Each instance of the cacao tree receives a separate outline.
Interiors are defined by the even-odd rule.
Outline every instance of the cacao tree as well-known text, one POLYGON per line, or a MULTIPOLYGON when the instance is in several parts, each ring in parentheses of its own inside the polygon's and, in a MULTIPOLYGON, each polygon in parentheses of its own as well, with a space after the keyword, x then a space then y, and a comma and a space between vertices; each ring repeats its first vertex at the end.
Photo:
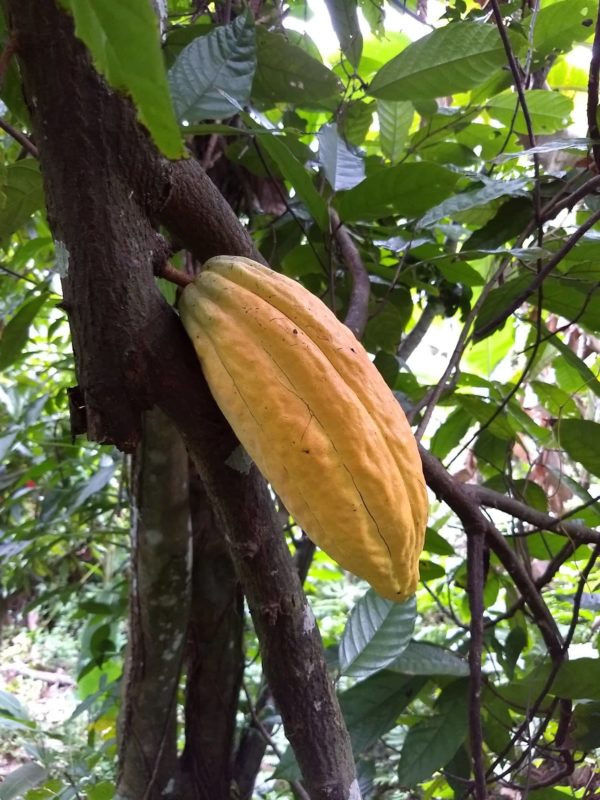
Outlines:
MULTIPOLYGON (((75 772, 34 742, 36 726, 8 685, 0 695, 0 719, 11 743, 26 742, 29 754, 0 783, 0 797, 224 798, 287 797, 338 800, 426 795, 485 798, 488 794, 589 797, 596 794, 600 668, 593 616, 597 606, 599 431, 598 201, 600 28, 597 0, 451 1, 436 5, 365 0, 216 2, 127 0, 3 0, 0 84, 3 165, 0 402, 2 600, 5 619, 15 619, 17 604, 46 613, 75 596, 76 618, 87 618, 77 678, 81 700, 70 723, 85 720, 86 770, 75 772), (413 425, 431 502, 419 591, 403 604, 385 600, 318 551, 244 452, 213 398, 177 312, 180 290, 213 255, 249 257, 297 281, 322 300, 363 344, 413 425), (336 31, 330 52, 320 51, 319 26, 336 31)), ((347 436, 356 436, 340 411, 334 425, 347 436)))

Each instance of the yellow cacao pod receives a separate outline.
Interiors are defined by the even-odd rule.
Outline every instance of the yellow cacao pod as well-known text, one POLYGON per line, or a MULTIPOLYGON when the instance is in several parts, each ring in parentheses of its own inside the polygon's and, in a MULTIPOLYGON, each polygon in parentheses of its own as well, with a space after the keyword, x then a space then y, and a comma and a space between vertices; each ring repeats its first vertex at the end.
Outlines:
POLYGON ((226 256, 211 258, 193 283, 184 288, 180 303, 181 318, 196 350, 211 391, 238 438, 295 519, 312 540, 344 568, 368 581, 381 596, 401 602, 415 591, 419 576, 418 565, 427 518, 426 488, 416 442, 403 412, 361 344, 321 301, 297 283, 247 258, 226 256))

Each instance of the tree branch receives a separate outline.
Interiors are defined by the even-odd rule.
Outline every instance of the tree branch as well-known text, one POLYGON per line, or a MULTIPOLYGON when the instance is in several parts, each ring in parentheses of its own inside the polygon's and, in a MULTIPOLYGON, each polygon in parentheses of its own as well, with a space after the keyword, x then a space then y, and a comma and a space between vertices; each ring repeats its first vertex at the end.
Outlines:
POLYGON ((355 335, 358 340, 362 338, 368 319, 370 288, 369 274, 364 265, 359 252, 348 230, 343 224, 335 210, 330 209, 330 224, 335 239, 340 249, 344 262, 352 277, 352 288, 349 305, 345 319, 345 324, 355 335))
POLYGON ((595 165, 597 170, 600 170, 600 131, 597 118, 599 91, 600 51, 600 9, 596 18, 594 38, 592 48, 592 52, 589 69, 587 104, 587 116, 589 135, 595 142, 592 146, 592 151, 595 165))

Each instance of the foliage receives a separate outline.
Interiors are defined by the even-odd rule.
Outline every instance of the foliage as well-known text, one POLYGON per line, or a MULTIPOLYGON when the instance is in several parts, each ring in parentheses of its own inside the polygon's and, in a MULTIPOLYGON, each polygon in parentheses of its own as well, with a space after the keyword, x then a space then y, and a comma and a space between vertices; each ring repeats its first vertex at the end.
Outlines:
MULTIPOLYGON (((199 14, 200 4, 171 0, 162 45, 139 0, 140 16, 112 13, 118 0, 95 2, 89 16, 72 0, 67 5, 98 69, 137 104, 140 119, 167 157, 179 154, 179 137, 222 187, 269 263, 322 297, 343 320, 357 300, 340 230, 369 279, 370 295, 363 341, 427 447, 496 531, 479 555, 461 511, 434 498, 416 602, 393 607, 318 553, 304 584, 322 632, 357 761, 364 798, 393 798, 408 790, 427 796, 464 798, 481 777, 496 791, 506 786, 537 797, 580 796, 598 786, 600 660, 593 622, 597 610, 600 441, 598 358, 600 350, 598 155, 587 133, 597 131, 597 63, 589 80, 573 53, 590 50, 599 5, 591 0, 495 4, 448 0, 442 18, 416 40, 393 30, 394 8, 419 16, 421 3, 327 2, 340 49, 325 54, 296 23, 310 17, 311 2, 264 3, 227 19, 228 2, 199 14), (481 676, 481 695, 470 691, 481 676)), ((70 439, 68 387, 75 383, 68 328, 60 302, 60 277, 69 266, 59 243, 54 246, 43 212, 43 190, 32 141, 17 144, 7 132, 2 137, 0 232, 2 255, 0 366, 0 510, 1 602, 10 637, 25 611, 38 609, 44 630, 63 614, 83 636, 76 678, 87 740, 64 744, 77 768, 65 784, 64 755, 48 755, 44 738, 63 734, 42 731, 13 693, 0 696, 0 723, 7 742, 27 745, 27 762, 0 786, 0 797, 110 797, 125 613, 129 482, 126 460, 110 448, 70 439)), ((288 797, 298 772, 272 708, 261 710, 273 732, 269 760, 276 783, 264 783, 260 797, 288 797)), ((247 631, 247 696, 240 701, 241 716, 252 719, 262 686, 256 640, 247 631)), ((0 91, 9 125, 30 132, 13 64, 0 91)), ((286 519, 292 551, 301 533, 286 519)))

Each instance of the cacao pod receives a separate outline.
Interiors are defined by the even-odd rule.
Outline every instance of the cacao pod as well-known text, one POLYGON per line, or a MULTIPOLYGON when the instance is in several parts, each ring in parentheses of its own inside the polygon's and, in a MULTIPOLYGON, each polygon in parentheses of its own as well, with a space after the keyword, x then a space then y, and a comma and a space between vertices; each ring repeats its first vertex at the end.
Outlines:
POLYGON ((427 518, 426 488, 416 442, 405 415, 361 344, 321 301, 297 283, 247 258, 226 256, 211 258, 193 283, 184 288, 179 306, 182 321, 193 343, 211 391, 237 437, 299 525, 311 539, 344 568, 368 581, 381 596, 401 602, 416 590, 419 560, 427 518))

